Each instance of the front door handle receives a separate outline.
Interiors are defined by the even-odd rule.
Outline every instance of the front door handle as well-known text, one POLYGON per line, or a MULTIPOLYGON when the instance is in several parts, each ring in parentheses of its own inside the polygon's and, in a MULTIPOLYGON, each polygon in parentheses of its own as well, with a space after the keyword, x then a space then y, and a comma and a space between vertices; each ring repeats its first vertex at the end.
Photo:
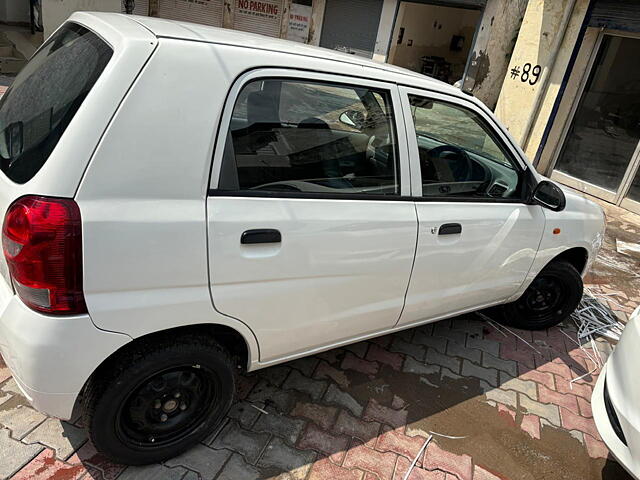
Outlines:
POLYGON ((242 233, 241 238, 241 244, 249 244, 272 243, 281 243, 281 234, 279 230, 273 229, 252 229, 246 231, 242 233))
POLYGON ((462 228, 461 224, 457 223, 449 223, 441 225, 438 231, 438 235, 444 235, 461 234, 462 230, 462 228))

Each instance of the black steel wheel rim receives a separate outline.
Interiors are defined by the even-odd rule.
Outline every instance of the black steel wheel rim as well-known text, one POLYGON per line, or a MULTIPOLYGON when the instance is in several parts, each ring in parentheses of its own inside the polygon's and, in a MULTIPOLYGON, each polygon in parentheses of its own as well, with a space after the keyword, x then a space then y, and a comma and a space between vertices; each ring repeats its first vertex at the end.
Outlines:
POLYGON ((558 276, 550 274, 545 274, 539 276, 533 281, 519 301, 517 307, 526 314, 530 319, 541 319, 553 314, 561 314, 563 309, 564 300, 567 292, 567 288, 564 281, 558 276))
POLYGON ((121 441, 131 446, 139 448, 156 448, 168 446, 178 443, 205 421, 219 400, 220 384, 218 377, 213 371, 198 365, 185 365, 166 369, 149 376, 136 386, 120 405, 116 419, 116 432, 121 441))

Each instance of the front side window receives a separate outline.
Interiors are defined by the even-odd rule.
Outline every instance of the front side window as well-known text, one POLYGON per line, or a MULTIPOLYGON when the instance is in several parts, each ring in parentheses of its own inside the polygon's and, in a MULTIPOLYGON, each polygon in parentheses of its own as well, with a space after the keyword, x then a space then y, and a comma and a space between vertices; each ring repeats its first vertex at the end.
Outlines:
POLYGON ((235 103, 226 142, 219 186, 221 191, 338 194, 399 195, 400 189, 395 134, 390 96, 388 91, 320 82, 290 79, 262 79, 252 81, 243 87, 235 103))
POLYGON ((513 159, 500 144, 496 136, 477 113, 454 104, 422 97, 411 95, 409 97, 418 145, 422 184, 422 196, 427 197, 495 198, 520 198, 520 177, 519 170, 513 159))

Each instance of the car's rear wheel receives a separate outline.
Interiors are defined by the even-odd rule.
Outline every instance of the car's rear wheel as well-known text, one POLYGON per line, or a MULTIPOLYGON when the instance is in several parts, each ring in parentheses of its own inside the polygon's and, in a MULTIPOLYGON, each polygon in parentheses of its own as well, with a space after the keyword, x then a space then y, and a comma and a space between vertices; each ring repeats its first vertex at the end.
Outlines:
POLYGON ((583 284, 581 276, 574 266, 565 261, 554 261, 545 267, 537 276, 519 299, 502 307, 503 323, 519 328, 533 330, 548 328, 558 324, 570 316, 579 304, 583 294, 583 284))
POLYGON ((206 438, 224 417, 232 402, 235 389, 232 360, 226 351, 218 345, 196 336, 188 335, 164 342, 143 342, 129 349, 100 371, 96 378, 92 379, 86 391, 84 423, 97 450, 116 462, 131 465, 140 465, 162 461, 181 453, 206 438))

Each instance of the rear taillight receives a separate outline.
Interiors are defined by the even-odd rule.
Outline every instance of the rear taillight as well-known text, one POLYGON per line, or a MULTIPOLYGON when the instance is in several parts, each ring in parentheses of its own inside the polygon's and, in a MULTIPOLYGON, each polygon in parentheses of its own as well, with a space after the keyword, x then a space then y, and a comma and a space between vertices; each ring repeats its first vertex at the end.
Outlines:
POLYGON ((82 247, 80 210, 74 200, 36 196, 25 196, 15 201, 9 208, 5 216, 2 232, 3 251, 10 271, 15 290, 21 299, 28 307, 43 313, 62 315, 83 313, 87 311, 82 288, 82 247))

